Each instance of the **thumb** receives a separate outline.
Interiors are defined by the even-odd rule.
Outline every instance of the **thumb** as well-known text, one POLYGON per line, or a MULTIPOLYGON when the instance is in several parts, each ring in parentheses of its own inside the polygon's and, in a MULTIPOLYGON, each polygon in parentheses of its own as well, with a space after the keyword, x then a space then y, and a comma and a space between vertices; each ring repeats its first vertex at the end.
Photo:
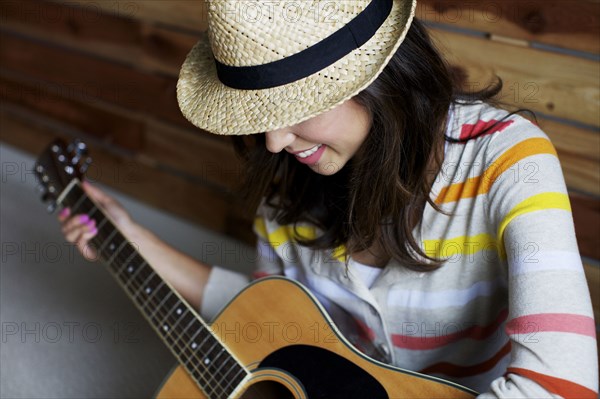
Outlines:
POLYGON ((110 197, 97 187, 93 185, 87 180, 83 180, 82 185, 85 192, 93 199, 101 204, 105 204, 110 202, 113 199, 110 197))

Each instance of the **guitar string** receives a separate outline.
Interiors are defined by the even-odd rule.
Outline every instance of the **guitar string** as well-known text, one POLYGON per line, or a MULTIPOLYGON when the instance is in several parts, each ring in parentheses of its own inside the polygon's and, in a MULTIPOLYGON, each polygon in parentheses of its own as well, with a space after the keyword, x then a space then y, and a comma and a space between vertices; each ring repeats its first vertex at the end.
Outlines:
MULTIPOLYGON (((192 317, 185 329, 174 340, 171 346, 175 348, 183 357, 187 357, 187 360, 182 359, 185 366, 193 368, 199 375, 200 379, 209 384, 213 379, 217 386, 224 391, 232 385, 233 379, 223 387, 219 380, 219 376, 215 373, 210 372, 209 365, 205 365, 205 372, 203 372, 194 364, 187 364, 192 360, 197 360, 199 363, 204 364, 202 361, 194 351, 190 351, 187 345, 185 345, 183 350, 179 345, 179 344, 184 336, 189 339, 190 337, 187 332, 191 324, 198 321, 194 314, 189 311, 188 306, 177 298, 176 303, 172 306, 170 311, 166 315, 161 311, 162 307, 158 307, 154 313, 153 311, 154 316, 159 315, 162 323, 168 322, 171 311, 180 304, 184 307, 184 311, 178 319, 177 323, 182 320, 188 315, 191 315, 192 317), (207 379, 205 374, 209 374, 209 378, 207 379)), ((126 282, 122 280, 121 274, 125 269, 126 263, 123 262, 129 259, 122 259, 122 253, 123 245, 120 245, 119 251, 106 257, 106 261, 115 258, 109 263, 115 263, 115 259, 121 260, 121 264, 119 272, 115 271, 116 276, 122 284, 130 284, 128 283, 139 284, 137 287, 138 294, 143 285, 138 283, 140 282, 131 276, 126 282)), ((134 294, 134 302, 147 314, 146 306, 150 304, 156 307, 158 305, 155 301, 155 293, 160 289, 156 286, 155 290, 150 297, 141 304, 137 301, 137 294, 134 294)), ((109 236, 104 238, 102 236, 100 228, 99 227, 97 236, 102 242, 98 249, 100 256, 106 248, 108 237, 112 238, 113 232, 109 232, 109 236)), ((207 335, 205 339, 195 348, 201 348, 206 340, 212 337, 206 326, 199 322, 200 329, 195 333, 193 337, 202 331, 205 331, 207 335)), ((227 351, 220 343, 220 342, 213 337, 215 342, 207 352, 208 356, 213 351, 215 346, 220 345, 222 349, 219 354, 211 362, 218 358, 222 353, 227 351)), ((146 280, 150 280, 156 277, 161 281, 161 285, 164 284, 164 280, 150 267, 149 269, 150 275, 146 280)), ((86 193, 81 190, 83 195, 75 202, 76 206, 71 209, 72 214, 75 214, 78 206, 86 201, 82 201, 82 197, 87 197, 86 193)), ((98 209, 92 201, 88 202, 93 206, 84 213, 91 215, 98 209)), ((243 369, 235 359, 232 359, 239 370, 232 378, 236 378, 243 369)), ((159 335, 164 336, 165 340, 168 340, 171 332, 176 330, 175 326, 164 335, 162 333, 159 335)), ((231 367, 228 371, 220 377, 221 381, 236 367, 231 367)), ((155 326, 158 331, 160 331, 160 327, 156 325, 157 321, 154 321, 152 317, 148 317, 155 326)), ((134 248, 130 257, 132 258, 138 255, 134 248)), ((216 393, 214 387, 213 389, 210 384, 205 390, 211 389, 213 392, 209 394, 216 393)), ((138 270, 141 269, 148 263, 144 262, 138 266, 138 270)), ((104 219, 99 225, 100 225, 109 219, 102 215, 104 219)), ((227 361, 226 359, 221 365, 217 371, 223 367, 227 361)), ((113 225, 112 230, 117 230, 113 225)), ((126 244, 128 242, 124 240, 126 244)))
MULTIPOLYGON (((124 273, 128 264, 121 251, 115 256, 109 253, 110 257, 115 257, 118 261, 113 261, 118 268, 115 272, 116 276, 133 298, 135 303, 147 316, 159 333, 170 346, 175 349, 184 365, 197 372, 200 382, 206 384, 203 388, 210 394, 219 394, 217 388, 221 389, 223 394, 227 387, 223 386, 216 373, 212 372, 207 364, 203 362, 201 358, 207 358, 219 343, 216 339, 214 343, 201 357, 194 351, 190 351, 188 345, 180 345, 182 338, 187 338, 189 344, 192 337, 182 330, 178 335, 177 324, 191 314, 192 318, 188 324, 194 323, 195 317, 189 310, 187 306, 176 297, 176 301, 167 310, 159 306, 155 296, 159 288, 155 287, 151 296, 144 301, 139 295, 147 282, 157 278, 164 283, 158 274, 150 267, 146 269, 147 275, 144 281, 140 281, 135 274, 128 277, 124 273), (171 317, 175 309, 180 306, 183 308, 182 314, 174 320, 171 317), (148 314, 148 305, 156 309, 151 318, 148 314), (162 329, 163 325, 169 326, 168 330, 162 329), (203 365, 204 370, 200 369, 197 364, 203 365)), ((200 322, 195 336, 204 331, 206 335, 201 344, 195 348, 202 349, 203 345, 211 336, 206 327, 200 322)), ((136 271, 141 271, 148 265, 145 261, 136 266, 136 271)), ((137 254, 134 249, 128 258, 135 258, 137 254)))
MULTIPOLYGON (((110 255, 111 257, 115 257, 117 261, 113 261, 119 270, 114 270, 115 274, 119 281, 132 297, 137 306, 146 314, 148 318, 159 333, 164 339, 179 355, 177 356, 186 368, 192 369, 193 374, 198 374, 199 382, 203 383, 203 389, 210 395, 219 393, 217 388, 225 389, 219 381, 216 375, 212 375, 211 371, 205 364, 202 371, 197 365, 198 363, 203 364, 201 360, 195 352, 189 350, 188 345, 180 346, 181 339, 185 337, 190 338, 188 334, 180 334, 176 337, 172 333, 177 332, 176 322, 172 322, 171 316, 174 310, 179 306, 183 307, 185 310, 177 320, 178 322, 189 314, 193 316, 182 302, 176 296, 176 301, 169 308, 164 311, 162 307, 157 307, 158 303, 154 299, 156 293, 144 301, 139 297, 139 293, 144 284, 137 278, 137 273, 128 277, 123 273, 126 269, 129 263, 125 261, 136 257, 137 253, 134 249, 131 255, 125 259, 120 251, 116 256, 110 255), (147 309, 148 304, 153 305, 156 309, 153 313, 153 317, 149 317, 147 309), (170 325, 173 327, 166 331, 161 329, 161 325, 170 325), (197 359, 197 363, 192 361, 197 359)), ((204 343, 211 335, 201 323, 196 335, 204 330, 207 336, 197 348, 201 349, 204 343)), ((144 279, 148 281, 156 277, 160 278, 151 267, 145 270, 149 275, 144 279)), ((142 270, 147 266, 146 262, 142 262, 136 266, 136 273, 142 270)), ((212 352, 214 345, 212 346, 203 357, 212 352)), ((103 234, 99 234, 99 238, 104 242, 103 234)))

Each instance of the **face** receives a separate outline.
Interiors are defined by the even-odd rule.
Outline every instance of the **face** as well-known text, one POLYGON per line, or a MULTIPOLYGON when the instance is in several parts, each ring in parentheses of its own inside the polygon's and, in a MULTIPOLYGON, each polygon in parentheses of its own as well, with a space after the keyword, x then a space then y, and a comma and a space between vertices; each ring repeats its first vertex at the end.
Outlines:
POLYGON ((369 115, 365 108, 359 105, 355 100, 351 99, 329 111, 293 126, 272 131, 266 132, 266 146, 269 151, 275 153, 282 151, 287 151, 295 157, 296 161, 305 164, 315 172, 324 175, 332 175, 338 172, 356 153, 366 138, 371 124, 369 115))

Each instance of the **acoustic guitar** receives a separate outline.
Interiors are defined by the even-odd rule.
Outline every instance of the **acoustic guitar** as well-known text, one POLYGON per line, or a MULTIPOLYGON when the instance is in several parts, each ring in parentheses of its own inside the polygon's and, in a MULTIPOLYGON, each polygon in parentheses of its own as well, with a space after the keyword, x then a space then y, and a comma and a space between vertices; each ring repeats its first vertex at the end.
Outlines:
POLYGON ((68 144, 56 139, 39 157, 34 168, 50 213, 59 207, 71 207, 72 214, 85 213, 96 220, 98 234, 89 242, 96 249, 101 260, 180 363, 161 386, 156 398, 251 398, 369 399, 390 398, 473 398, 477 392, 452 382, 387 365, 364 355, 345 339, 313 295, 299 283, 282 277, 263 278, 251 284, 236 296, 209 325, 167 282, 162 279, 136 250, 135 243, 129 242, 99 206, 86 195, 80 184, 91 161, 84 143, 78 140, 68 144))

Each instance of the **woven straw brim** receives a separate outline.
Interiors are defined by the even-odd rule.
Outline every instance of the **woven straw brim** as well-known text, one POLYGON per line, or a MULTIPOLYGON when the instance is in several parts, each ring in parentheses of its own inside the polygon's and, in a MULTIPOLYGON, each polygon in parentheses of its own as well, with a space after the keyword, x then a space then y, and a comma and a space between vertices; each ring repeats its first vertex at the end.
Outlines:
POLYGON ((201 40, 192 48, 181 68, 177 86, 177 99, 183 115, 193 124, 199 128, 215 134, 226 135, 242 135, 259 133, 292 126, 325 112, 353 97, 369 85, 377 78, 403 41, 414 16, 417 1, 394 0, 391 13, 373 37, 363 45, 328 67, 303 79, 282 86, 259 90, 246 90, 234 89, 222 84, 218 78, 214 58, 208 40, 201 40))

